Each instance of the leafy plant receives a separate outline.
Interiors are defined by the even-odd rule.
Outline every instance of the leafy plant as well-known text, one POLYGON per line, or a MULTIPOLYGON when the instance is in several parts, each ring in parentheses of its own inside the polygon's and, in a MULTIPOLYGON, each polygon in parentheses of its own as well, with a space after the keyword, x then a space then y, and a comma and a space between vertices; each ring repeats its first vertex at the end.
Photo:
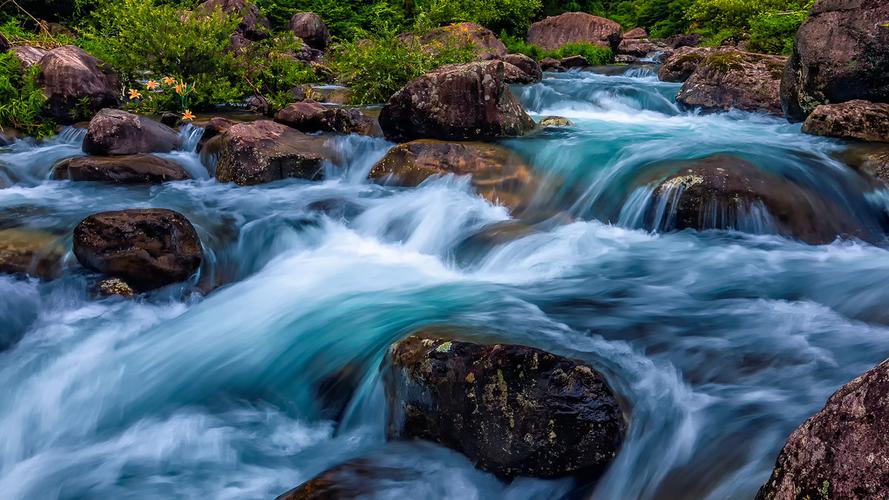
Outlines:
POLYGON ((430 0, 418 4, 417 24, 421 27, 434 27, 445 24, 463 21, 475 22, 495 31, 503 31, 516 35, 523 35, 531 23, 542 9, 541 0, 430 0))
POLYGON ((750 20, 749 39, 749 45, 751 50, 759 52, 788 54, 792 51, 795 34, 808 15, 806 11, 796 11, 798 12, 766 13, 761 14, 750 20))
POLYGON ((37 138, 42 138, 55 134, 56 124, 53 120, 42 118, 46 98, 37 82, 39 68, 35 66, 24 70, 20 62, 12 52, 0 54, 0 131, 5 127, 11 127, 17 129, 30 136, 37 138))
POLYGON ((520 53, 528 56, 538 61, 548 57, 557 58, 557 59, 579 55, 584 57, 592 65, 601 65, 610 63, 613 59, 613 54, 610 49, 589 43, 572 43, 566 44, 556 50, 545 50, 538 46, 528 43, 521 39, 507 35, 500 37, 511 53, 520 53))

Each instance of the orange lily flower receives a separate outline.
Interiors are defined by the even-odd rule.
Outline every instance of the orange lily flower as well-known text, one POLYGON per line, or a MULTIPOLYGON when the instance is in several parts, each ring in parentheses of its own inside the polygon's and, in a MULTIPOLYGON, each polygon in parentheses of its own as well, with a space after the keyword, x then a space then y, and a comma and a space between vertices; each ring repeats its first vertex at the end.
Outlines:
POLYGON ((185 110, 183 114, 182 115, 182 120, 185 121, 190 121, 194 120, 195 117, 190 110, 185 110))
POLYGON ((146 88, 149 90, 155 90, 159 85, 159 83, 153 80, 149 80, 146 84, 146 88))
POLYGON ((177 83, 175 87, 175 92, 180 95, 185 95, 186 85, 181 83, 177 83))
POLYGON ((131 100, 138 99, 142 97, 141 93, 137 90, 135 89, 130 89, 129 92, 129 99, 131 100))
POLYGON ((167 76, 162 79, 162 80, 164 84, 168 85, 172 85, 177 82, 176 81, 176 80, 169 76, 167 76))

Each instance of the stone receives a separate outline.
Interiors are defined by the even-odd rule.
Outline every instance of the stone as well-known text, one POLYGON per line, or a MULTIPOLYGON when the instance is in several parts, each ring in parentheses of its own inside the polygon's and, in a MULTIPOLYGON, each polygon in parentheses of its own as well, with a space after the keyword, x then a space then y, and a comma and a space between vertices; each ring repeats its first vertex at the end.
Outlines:
POLYGON ((851 144, 844 150, 836 155, 837 159, 874 181, 878 186, 883 187, 889 185, 889 144, 885 143, 868 143, 856 142, 851 144))
POLYGON ((512 136, 520 136, 534 127, 534 123, 511 92, 505 80, 505 64, 501 61, 486 61, 444 66, 413 80, 389 99, 381 111, 379 122, 386 138, 396 141, 405 141, 422 138, 432 138, 446 140, 484 140, 512 136))
POLYGON ((889 142, 889 103, 873 103, 861 100, 853 100, 842 103, 819 105, 806 119, 802 128, 803 132, 816 135, 875 142, 889 142))
POLYGON ((630 40, 647 39, 648 35, 647 31, 641 27, 636 27, 626 32, 622 35, 623 40, 630 40))
POLYGON ((802 121, 820 104, 834 104, 857 99, 875 102, 889 102, 889 10, 889 3, 884 0, 817 0, 811 14, 798 30, 790 59, 786 67, 781 87, 781 100, 787 119, 797 122, 802 121))
POLYGON ((280 110, 275 116, 275 121, 306 133, 317 132, 331 132, 341 134, 354 134, 374 136, 381 136, 382 132, 376 120, 365 115, 356 109, 334 108, 329 108, 313 101, 301 101, 303 102, 292 103, 280 110))
POLYGON ((427 328, 391 345, 383 366, 383 378, 389 412, 388 435, 396 439, 423 439, 435 442, 465 454, 477 467, 505 478, 520 476, 555 478, 570 475, 595 478, 602 474, 620 450, 627 427, 620 403, 603 376, 587 364, 528 347, 516 345, 471 343, 453 338, 459 331, 441 328, 427 328))
MULTIPOLYGON (((512 77, 514 81, 509 81, 509 77, 507 76, 507 83, 513 83, 528 84, 538 82, 542 80, 542 71, 540 65, 532 58, 522 54, 508 54, 501 58, 504 62, 517 68, 524 74, 512 77)), ((507 75, 510 74, 507 70, 507 75)))
POLYGON ((492 31, 478 24, 469 22, 461 22, 442 27, 432 29, 420 38, 420 43, 425 46, 433 46, 437 43, 455 48, 472 47, 476 50, 480 59, 493 58, 501 58, 507 54, 507 47, 496 36, 492 31))
POLYGON ((44 112, 64 124, 70 124, 76 120, 71 111, 85 108, 91 112, 110 107, 115 107, 119 104, 120 86, 118 77, 106 64, 74 46, 63 46, 50 50, 38 63, 40 70, 38 82, 47 98, 45 105, 44 112))
POLYGON ((97 113, 89 123, 87 134, 83 142, 83 152, 94 155, 129 155, 141 153, 164 153, 169 152, 179 147, 181 139, 175 130, 151 119, 121 110, 106 108, 97 113))
POLYGON ((571 56, 560 59, 559 63, 559 67, 566 69, 581 68, 589 66, 588 60, 584 56, 578 55, 574 55, 576 56, 571 56))
POLYGON ((300 38, 310 47, 321 51, 325 50, 330 40, 330 34, 327 27, 321 18, 316 14, 312 12, 301 12, 293 15, 289 24, 289 28, 296 37, 300 38))
POLYGON ((28 45, 13 45, 10 50, 14 53, 16 58, 21 62, 22 68, 26 69, 38 63, 48 52, 47 50, 41 48, 28 45))
POLYGON ((770 478, 757 494, 757 500, 837 499, 889 498, 889 435, 886 431, 889 426, 889 359, 842 387, 829 398, 824 408, 807 420, 790 435, 779 455, 770 478))
POLYGON ((556 50, 568 43, 590 43, 615 50, 621 39, 621 28, 618 23, 607 19, 580 12, 568 12, 557 16, 548 17, 531 25, 528 32, 528 42, 547 50, 556 50))
POLYGON ((659 49, 658 45, 650 41, 639 39, 623 39, 620 43, 617 49, 617 54, 622 55, 631 55, 637 57, 644 57, 651 53, 653 53, 659 49))
POLYGON ((714 50, 709 48, 681 47, 665 60, 658 72, 658 78, 663 81, 680 83, 685 81, 692 75, 699 64, 714 50))
POLYGON ((682 47, 698 47, 703 40, 703 36, 700 34, 678 34, 667 38, 664 41, 667 45, 674 49, 678 49, 682 47))
POLYGON ((53 179, 61 180, 107 182, 122 184, 157 184, 172 181, 188 180, 190 177, 183 167, 172 161, 146 154, 100 157, 96 156, 78 157, 65 160, 54 167, 52 175, 53 179))
POLYGON ((136 292, 127 283, 120 279, 116 278, 112 278, 99 281, 96 285, 96 289, 95 290, 98 295, 107 297, 114 296, 125 297, 127 298, 135 296, 136 292))
POLYGON ((140 291, 150 290, 186 280, 199 269, 202 259, 202 246, 195 229, 185 216, 175 211, 163 209, 134 209, 93 214, 81 221, 74 230, 73 247, 76 258, 83 266, 111 277, 119 278, 140 291))
POLYGON ((369 175, 371 179, 393 185, 409 187, 417 186, 431 176, 452 174, 460 176, 471 175, 473 184, 479 194, 491 202, 503 205, 517 211, 527 207, 536 190, 536 182, 530 167, 517 155, 500 145, 483 143, 450 143, 432 140, 418 140, 394 146, 372 169, 369 175))
POLYGON ((217 9, 228 15, 236 15, 243 18, 237 29, 238 34, 247 40, 252 41, 257 41, 265 39, 269 36, 270 28, 270 24, 267 18, 261 13, 256 5, 248 0, 207 0, 199 7, 204 14, 208 14, 217 9))
POLYGON ((703 59, 683 86, 676 98, 677 104, 686 109, 697 108, 707 111, 722 111, 733 109, 754 112, 763 112, 783 117, 780 101, 780 84, 786 57, 758 54, 729 49, 715 51, 703 59))
POLYGON ((381 463, 377 460, 365 458, 359 458, 336 466, 324 471, 310 480, 279 496, 275 500, 351 500, 361 498, 373 498, 375 493, 378 493, 382 486, 405 480, 418 474, 409 472, 403 467, 397 467, 381 463))
POLYGON ((564 117, 556 116, 550 116, 548 117, 544 117, 539 123, 539 127, 545 128, 548 127, 570 127, 575 125, 568 119, 564 117))
POLYGON ((64 249, 60 243, 60 237, 44 231, 22 228, 0 229, 0 273, 30 276, 48 280, 57 277, 61 272, 61 263, 65 253, 64 249))
POLYGON ((562 66, 560 60, 548 57, 541 60, 540 64, 542 71, 561 72, 565 70, 562 66))

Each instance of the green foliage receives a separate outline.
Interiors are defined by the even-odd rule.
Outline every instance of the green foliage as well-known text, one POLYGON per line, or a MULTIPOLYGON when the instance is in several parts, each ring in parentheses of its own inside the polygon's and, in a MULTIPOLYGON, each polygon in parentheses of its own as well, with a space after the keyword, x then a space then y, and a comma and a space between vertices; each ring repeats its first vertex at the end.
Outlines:
POLYGON ((535 45, 526 42, 522 39, 506 35, 501 35, 501 39, 511 53, 520 53, 528 56, 538 61, 548 57, 559 59, 572 56, 580 55, 586 58, 590 65, 601 65, 610 63, 613 59, 613 53, 609 48, 601 47, 597 45, 588 43, 569 43, 556 50, 549 51, 535 45))
POLYGON ((64 45, 73 43, 74 39, 66 35, 52 35, 46 31, 40 30, 33 32, 26 29, 18 18, 10 18, 0 25, 0 32, 11 44, 26 44, 49 49, 64 45))
POLYGON ((758 52, 788 54, 792 52, 794 37, 801 24, 805 21, 807 14, 804 10, 800 12, 776 13, 763 13, 750 20, 749 39, 750 49, 758 52))
POLYGON ((466 21, 478 23, 496 32, 501 31, 516 35, 523 35, 542 8, 541 0, 430 0, 419 4, 417 23, 420 27, 434 27, 449 23, 466 21))
POLYGON ((0 54, 0 130, 4 127, 13 127, 32 137, 39 138, 53 135, 57 126, 52 120, 41 118, 46 98, 42 91, 37 83, 37 76, 39 69, 35 66, 23 71, 20 61, 10 52, 0 54))
POLYGON ((390 29, 405 31, 412 25, 414 13, 412 8, 413 0, 378 0, 374 1, 358 0, 349 1, 337 0, 257 0, 257 4, 272 22, 273 26, 282 29, 286 27, 294 13, 310 11, 319 15, 324 21, 333 36, 346 40, 351 40, 368 37, 376 33, 390 29))
POLYGON ((473 47, 455 46, 443 43, 432 50, 413 39, 401 40, 392 32, 381 36, 373 40, 361 40, 353 42, 344 42, 333 49, 330 59, 331 68, 337 73, 339 83, 349 86, 352 91, 352 101, 356 104, 368 104, 384 102, 411 80, 445 64, 468 62, 475 57, 475 51, 473 47))
POLYGON ((506 46, 509 52, 523 54, 537 61, 538 61, 546 57, 547 51, 536 45, 527 42, 522 38, 509 35, 503 31, 499 38, 506 46))
POLYGON ((717 45, 727 38, 751 39, 751 49, 775 53, 787 52, 792 46, 792 36, 805 19, 813 4, 813 0, 695 0, 688 10, 686 16, 693 28, 707 37, 710 45, 717 45))

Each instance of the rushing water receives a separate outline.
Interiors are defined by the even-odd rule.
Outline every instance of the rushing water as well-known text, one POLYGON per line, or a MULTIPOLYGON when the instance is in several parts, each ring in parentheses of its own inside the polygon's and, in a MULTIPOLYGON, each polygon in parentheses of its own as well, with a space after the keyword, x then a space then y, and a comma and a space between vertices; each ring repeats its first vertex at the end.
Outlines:
MULTIPOLYGON (((760 115, 737 113, 701 116, 679 111, 672 100, 679 86, 658 82, 649 71, 610 76, 579 72, 547 76, 543 83, 514 90, 532 114, 568 116, 576 125, 503 142, 523 155, 547 183, 528 218, 535 224, 515 240, 480 246, 466 243, 483 228, 510 220, 510 213, 475 196, 467 179, 444 177, 410 190, 377 186, 363 180, 390 143, 356 136, 331 139, 346 161, 329 167, 326 182, 283 181, 251 188, 217 184, 193 150, 199 131, 187 129, 185 150, 166 156, 186 166, 196 180, 149 187, 128 187, 46 180, 56 160, 78 154, 83 132, 71 130, 39 146, 21 141, 0 153, 0 208, 0 228, 23 226, 55 232, 70 250, 70 230, 88 213, 122 208, 163 207, 182 211, 199 229, 207 258, 193 284, 173 286, 135 300, 94 298, 89 291, 94 277, 79 267, 69 251, 64 277, 48 283, 0 276, 0 336, 22 339, 0 355, 0 497, 5 499, 98 498, 270 498, 345 460, 363 456, 410 473, 379 488, 379 498, 662 498, 750 498, 767 477, 785 437, 839 387, 889 355, 889 253, 879 244, 843 240, 816 247, 774 235, 765 222, 727 231, 660 233, 644 228, 638 215, 651 200, 646 164, 729 152, 813 190, 873 233, 880 232, 888 197, 830 158, 841 144, 801 134, 798 126, 760 115), (577 490, 570 480, 519 479, 508 484, 477 470, 462 455, 425 443, 386 443, 384 405, 378 370, 386 346, 419 326, 436 323, 476 326, 507 342, 531 345, 598 365, 632 409, 630 434, 617 460, 596 487, 577 490)), ((769 221, 761 209, 751 219, 769 221)))

